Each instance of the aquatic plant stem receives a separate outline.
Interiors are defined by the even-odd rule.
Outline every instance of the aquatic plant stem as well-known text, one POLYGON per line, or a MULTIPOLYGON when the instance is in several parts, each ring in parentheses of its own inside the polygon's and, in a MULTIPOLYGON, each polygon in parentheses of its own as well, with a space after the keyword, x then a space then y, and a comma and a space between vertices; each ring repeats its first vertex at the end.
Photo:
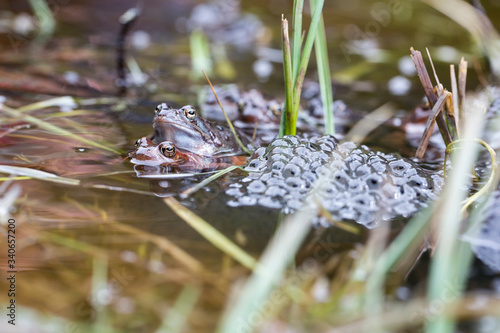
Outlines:
POLYGON ((57 135, 61 135, 66 136, 77 141, 81 142, 90 146, 100 148, 112 152, 116 154, 121 154, 121 151, 113 148, 85 138, 77 135, 69 131, 34 117, 23 113, 15 109, 9 107, 3 104, 0 104, 0 109, 1 109, 10 115, 24 120, 50 132, 57 135))
POLYGON ((212 84, 210 80, 204 70, 202 70, 203 74, 208 82, 215 97, 223 113, 227 123, 231 130, 237 142, 242 149, 246 153, 250 155, 251 155, 251 152, 244 146, 239 137, 232 123, 224 109, 212 84))
MULTIPOLYGON (((325 133, 331 135, 335 134, 334 114, 333 103, 333 95, 331 83, 331 75, 329 65, 329 61, 325 29, 323 17, 321 13, 318 31, 315 40, 315 47, 316 61, 318 69, 318 76, 321 94, 321 98, 323 106, 323 111, 325 123, 325 133)), ((316 0, 310 0, 311 7, 312 11, 316 5, 316 0)))
POLYGON ((257 331, 259 323, 255 323, 252 318, 266 316, 269 305, 272 307, 280 304, 281 300, 284 296, 278 292, 273 293, 284 273, 286 269, 292 261, 295 255, 306 236, 311 225, 310 219, 318 212, 304 209, 287 218, 286 222, 280 226, 269 243, 258 264, 252 275, 246 283, 237 300, 231 307, 227 309, 216 332, 221 333, 232 333, 240 331, 251 332, 257 331))
MULTIPOLYGON (((420 51, 416 50, 412 48, 410 49, 411 53, 411 57, 414 63, 423 88, 430 105, 433 108, 438 98, 434 92, 433 87, 420 51)), ((444 113, 438 113, 436 117, 436 122, 445 143, 447 145, 453 141, 451 136, 448 130, 445 118, 444 113)))
POLYGON ((317 32, 319 24, 324 3, 324 0, 319 0, 314 10, 308 33, 304 45, 297 74, 294 78, 294 85, 293 108, 293 118, 294 122, 293 127, 295 129, 300 104, 300 100, 303 82, 307 69, 314 42, 317 32))
MULTIPOLYGON (((306 40, 299 60, 297 54, 301 52, 299 47, 301 38, 297 33, 300 26, 297 20, 302 17, 303 0, 298 0, 294 2, 294 32, 291 58, 293 77, 293 86, 292 109, 290 114, 282 116, 282 126, 284 122, 284 131, 280 130, 280 134, 287 135, 296 135, 296 125, 300 104, 300 100, 303 82, 318 29, 319 24, 324 3, 324 0, 319 0, 313 14, 306 40)), ((283 45, 284 49, 287 46, 283 45)), ((288 80, 284 82, 287 84, 288 80)), ((290 89, 288 86, 286 89, 290 89)))
MULTIPOLYGON (((487 150, 490 155, 491 167, 491 172, 487 182, 473 195, 469 197, 463 202, 463 206, 461 212, 464 214, 469 206, 474 202, 480 197, 493 190, 496 183, 495 181, 497 173, 497 168, 496 153, 492 147, 487 143, 483 140, 477 138, 472 140, 472 141, 477 143, 483 146, 487 150)), ((456 140, 449 144, 445 150, 444 167, 444 177, 446 177, 446 171, 447 159, 453 150, 453 146, 460 143, 464 143, 464 140, 456 140)))
POLYGON ((292 123, 293 119, 293 80, 292 63, 290 47, 290 43, 288 31, 288 21, 282 15, 282 31, 283 53, 283 64, 285 87, 286 98, 284 106, 283 114, 284 120, 284 133, 291 133, 294 131, 290 127, 292 123))
POLYGON ((196 79, 202 78, 199 73, 204 70, 210 74, 213 70, 213 64, 210 53, 210 48, 209 43, 204 33, 198 30, 195 30, 191 32, 189 39, 190 46, 191 64, 191 78, 196 79))
POLYGON ((303 6, 304 0, 294 0, 293 9, 293 22, 292 39, 293 37, 292 46, 292 60, 293 78, 297 77, 298 71, 298 65, 300 61, 300 57, 302 45, 302 24, 303 6))
POLYGON ((157 332, 166 333, 177 333, 182 332, 187 322, 189 314, 191 313, 195 306, 200 296, 201 292, 200 287, 189 285, 184 287, 179 295, 172 308, 167 311, 164 316, 164 320, 157 332))
POLYGON ((217 172, 213 175, 205 179, 201 182, 181 192, 180 197, 183 199, 187 198, 190 195, 194 193, 208 184, 214 180, 219 178, 225 174, 229 172, 233 171, 237 169, 241 169, 241 166, 234 165, 217 172))
MULTIPOLYGON (((440 210, 442 218, 436 221, 435 236, 437 243, 434 257, 432 259, 429 277, 427 297, 430 303, 436 302, 448 304, 453 302, 461 296, 464 287, 465 275, 468 271, 463 268, 462 258, 458 256, 463 252, 459 251, 461 247, 459 236, 461 223, 463 216, 460 208, 468 192, 464 190, 470 180, 470 173, 478 152, 478 147, 474 140, 480 133, 482 126, 485 109, 489 106, 485 103, 471 106, 477 109, 476 115, 467 120, 463 133, 464 137, 462 147, 452 157, 453 168, 449 176, 441 196, 440 210), (457 272, 461 272, 462 276, 458 276, 457 272), (444 301, 443 293, 447 293, 444 301)), ((455 326, 455 320, 441 312, 433 316, 426 318, 425 333, 452 333, 455 326)))

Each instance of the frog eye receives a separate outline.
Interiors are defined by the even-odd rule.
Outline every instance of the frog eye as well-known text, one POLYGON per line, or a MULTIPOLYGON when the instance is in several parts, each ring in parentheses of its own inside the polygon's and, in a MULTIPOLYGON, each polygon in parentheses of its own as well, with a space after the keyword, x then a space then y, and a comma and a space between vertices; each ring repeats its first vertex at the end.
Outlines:
POLYGON ((166 103, 162 103, 158 105, 155 109, 155 114, 159 113, 160 112, 164 109, 170 109, 171 107, 166 103))
POLYGON ((196 113, 195 109, 194 109, 190 107, 185 109, 185 114, 188 119, 192 120, 196 118, 196 113))
POLYGON ((135 143, 135 148, 139 148, 141 144, 141 139, 138 139, 135 143))
POLYGON ((171 157, 175 156, 176 152, 175 146, 170 142, 165 142, 160 145, 160 150, 163 155, 167 157, 171 157))

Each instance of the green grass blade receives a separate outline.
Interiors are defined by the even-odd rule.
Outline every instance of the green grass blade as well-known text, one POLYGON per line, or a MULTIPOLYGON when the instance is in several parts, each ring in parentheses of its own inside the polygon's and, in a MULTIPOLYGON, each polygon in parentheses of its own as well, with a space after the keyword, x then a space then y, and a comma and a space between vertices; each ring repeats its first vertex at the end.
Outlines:
MULTIPOLYGON (((291 134, 292 130, 291 128, 291 124, 293 117, 293 80, 292 63, 290 47, 290 43, 288 31, 288 21, 282 17, 282 26, 283 60, 284 81, 286 94, 286 98, 283 111, 282 112, 282 121, 284 124, 284 133, 291 134)), ((280 130, 282 127, 280 125, 280 130)))
POLYGON ((244 146, 237 133, 232 123, 224 109, 224 108, 218 97, 218 96, 210 80, 205 71, 201 70, 210 87, 217 101, 217 102, 221 109, 223 113, 227 123, 230 128, 231 131, 238 144, 242 149, 247 154, 251 155, 251 152, 244 146))
POLYGON ((87 139, 83 137, 74 134, 69 131, 49 123, 37 118, 30 115, 25 114, 18 110, 8 107, 5 105, 0 105, 0 109, 1 109, 10 115, 24 120, 52 133, 58 135, 66 136, 70 138, 83 143, 92 147, 97 147, 116 154, 120 154, 123 152, 108 145, 101 144, 95 141, 87 139))
POLYGON ((297 77, 298 70, 298 66, 300 61, 300 57, 302 44, 302 24, 303 6, 304 0, 294 0, 293 9, 293 22, 292 39, 293 37, 292 46, 292 58, 293 78, 297 77))
POLYGON ((79 185, 81 180, 62 177, 60 177, 54 174, 30 168, 4 165, 0 165, 0 173, 5 173, 25 177, 29 177, 35 179, 57 183, 60 183, 68 185, 79 185))
POLYGON ((172 308, 166 313, 162 326, 155 332, 160 333, 177 333, 182 332, 188 318, 200 296, 201 290, 197 287, 191 286, 187 285, 189 286, 184 287, 181 292, 172 308))
POLYGON ((190 44, 191 64, 192 68, 191 75, 194 79, 199 79, 203 77, 200 73, 204 70, 210 74, 213 70, 213 65, 210 52, 210 48, 209 43, 204 33, 198 30, 194 30, 190 35, 190 44))
MULTIPOLYGON (((325 28, 322 14, 321 15, 317 34, 315 40, 315 50, 319 81, 325 122, 325 134, 335 135, 335 131, 333 107, 333 94, 331 84, 331 78, 325 28)), ((311 8, 314 9, 316 5, 316 0, 310 0, 311 8)))
POLYGON ((190 195, 196 192, 214 180, 219 178, 225 174, 237 169, 241 169, 241 166, 231 166, 229 167, 224 169, 217 172, 211 176, 205 179, 201 182, 187 189, 180 194, 180 197, 183 199, 187 198, 190 195))
POLYGON ((381 309, 383 298, 384 282, 391 269, 411 251, 412 251, 419 242, 423 242, 429 223, 430 219, 436 211, 436 207, 434 205, 427 208, 411 219, 405 228, 389 246, 376 262, 372 272, 367 280, 365 297, 366 299, 365 308, 375 312, 381 309))
MULTIPOLYGON (((470 178, 470 174, 478 153, 478 145, 473 139, 479 136, 483 121, 483 116, 490 102, 485 100, 476 102, 468 106, 476 111, 473 117, 468 118, 464 130, 463 145, 452 157, 453 168, 447 179, 446 185, 441 197, 442 217, 437 225, 437 230, 439 238, 430 269, 427 295, 430 303, 435 302, 443 302, 443 291, 452 296, 447 298, 446 303, 450 303, 459 298, 462 293, 467 272, 463 267, 463 259, 457 256, 462 253, 459 236, 462 218, 461 205, 467 194, 463 189, 467 187, 470 178), (462 276, 457 276, 457 272, 461 272, 462 276)), ((453 318, 447 317, 442 312, 427 319, 425 333, 452 333, 456 323, 453 318)))
POLYGON ((297 75, 294 78, 294 85, 293 108, 293 124, 292 128, 293 130, 291 134, 295 134, 295 126, 297 121, 298 111, 299 110, 301 93, 303 81, 306 73, 313 45, 316 38, 317 33, 323 7, 324 3, 324 0, 318 0, 318 1, 313 14, 312 19, 302 53, 297 75))
MULTIPOLYGON (((286 221, 276 232, 265 251, 256 269, 246 284, 237 301, 232 307, 227 310, 217 331, 220 333, 232 333, 240 331, 251 332, 256 331, 255 323, 250 319, 265 314, 264 306, 279 282, 286 269, 293 260, 295 255, 307 234, 311 225, 310 220, 315 213, 310 210, 304 210, 298 212, 286 221)), ((285 297, 282 294, 278 297, 285 297)), ((267 306, 272 306, 272 304, 267 304, 267 306)))
POLYGON ((211 225, 178 202, 175 198, 171 197, 163 200, 173 211, 211 243, 225 253, 233 258, 244 266, 250 269, 254 269, 257 263, 255 259, 230 240, 211 225))

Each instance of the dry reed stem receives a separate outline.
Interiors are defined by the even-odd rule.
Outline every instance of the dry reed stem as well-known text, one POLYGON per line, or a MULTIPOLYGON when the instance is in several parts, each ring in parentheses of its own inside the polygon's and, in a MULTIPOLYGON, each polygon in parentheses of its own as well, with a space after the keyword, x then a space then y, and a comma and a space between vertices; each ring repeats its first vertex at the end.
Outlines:
POLYGON ((451 93, 445 91, 436 102, 433 108, 426 125, 423 135, 416 153, 416 157, 419 159, 423 158, 428 144, 434 128, 434 125, 438 116, 444 114, 441 112, 447 100, 451 97, 451 93))
MULTIPOLYGON (((429 101, 429 103, 433 109, 438 99, 436 95, 425 65, 422 57, 421 52, 414 50, 412 46, 411 51, 411 57, 414 63, 419 77, 425 93, 429 101)), ((447 145, 453 141, 450 133, 449 133, 444 115, 444 113, 437 113, 435 120, 437 123, 442 136, 445 143, 447 145)))

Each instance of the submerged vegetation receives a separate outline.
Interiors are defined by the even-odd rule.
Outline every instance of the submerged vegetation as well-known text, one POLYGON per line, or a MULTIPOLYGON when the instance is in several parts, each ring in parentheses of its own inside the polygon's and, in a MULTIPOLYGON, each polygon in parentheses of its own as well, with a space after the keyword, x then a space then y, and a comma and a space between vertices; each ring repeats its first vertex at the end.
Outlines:
MULTIPOLYGON (((416 154, 426 172, 444 176, 444 186, 438 197, 414 215, 378 221, 377 227, 367 229, 353 220, 341 220, 320 204, 316 195, 327 178, 320 173, 310 190, 294 195, 305 203, 293 213, 269 209, 253 204, 231 209, 226 204, 226 191, 234 183, 238 189, 250 187, 253 180, 245 177, 260 170, 234 165, 219 172, 193 173, 184 178, 139 178, 138 166, 126 162, 137 130, 150 133, 150 120, 156 99, 164 99, 170 92, 157 92, 158 82, 145 99, 132 89, 122 99, 101 95, 94 98, 73 98, 59 91, 59 96, 27 104, 25 100, 38 99, 27 93, 22 99, 6 90, 6 100, 0 103, 2 126, 0 142, 5 148, 0 165, 0 199, 2 220, 12 217, 17 221, 17 244, 19 326, 27 330, 35 326, 41 332, 62 332, 76 330, 83 332, 283 332, 421 332, 432 333, 475 332, 485 320, 493 332, 500 328, 498 290, 486 293, 480 290, 493 288, 474 281, 474 275, 498 281, 498 273, 475 260, 472 241, 483 227, 485 210, 499 181, 494 143, 481 136, 493 101, 500 98, 491 86, 474 98, 466 95, 467 62, 460 62, 457 80, 453 64, 451 68, 451 91, 446 90, 432 65, 434 75, 428 75, 421 52, 410 50, 422 84, 417 96, 425 92, 431 112, 416 154), (432 138, 435 123, 439 127, 445 148, 437 148, 443 156, 426 162, 426 151, 435 148, 432 138), (144 103, 147 125, 134 127, 144 103), (313 220, 319 217, 329 222, 329 227, 314 225, 313 220), (238 184, 243 177, 247 185, 238 184)), ((305 35, 302 31, 304 0, 293 0, 292 38, 284 15, 281 21, 285 101, 278 135, 296 135, 303 85, 314 45, 324 123, 321 129, 325 134, 335 135, 333 96, 324 15, 328 2, 310 0, 311 22, 305 35)), ((190 40, 181 46, 190 45, 192 71, 185 65, 171 70, 191 83, 200 78, 198 71, 212 66, 208 37, 193 28, 190 40)), ((465 16, 448 15, 467 28, 486 55, 494 74, 500 56, 494 51, 499 39, 490 24, 473 25, 465 16)), ((364 138, 392 108, 385 104, 376 111, 352 127, 344 138, 364 138)), ((261 148, 250 160, 255 162, 283 146, 261 148)), ((224 116, 242 149, 249 153, 232 122, 224 110, 224 116)), ((461 0, 447 0, 448 6, 459 4, 462 11, 476 10, 461 0)), ((239 21, 224 12, 224 32, 239 21)), ((447 10, 436 1, 424 0, 442 12, 447 10)), ((49 38, 52 33, 48 26, 39 38, 49 38)), ((384 158, 388 155, 369 151, 371 157, 384 158)), ((2 309, 9 302, 4 292, 1 299, 2 309)), ((175 98, 185 104, 184 90, 175 98)), ((314 149, 322 149, 318 142, 307 142, 314 149)), ((389 180, 406 189, 394 176, 389 180)), ((212 67, 213 76, 225 77, 212 67)), ((225 101, 216 97, 221 109, 225 101)), ((252 127, 254 139, 258 126, 252 127)), ((240 105, 230 98, 226 102, 240 105)), ((381 215, 371 212, 375 220, 381 215)), ((224 7, 233 3, 222 1, 224 7)), ((4 250, 0 256, 6 262, 4 250)))

